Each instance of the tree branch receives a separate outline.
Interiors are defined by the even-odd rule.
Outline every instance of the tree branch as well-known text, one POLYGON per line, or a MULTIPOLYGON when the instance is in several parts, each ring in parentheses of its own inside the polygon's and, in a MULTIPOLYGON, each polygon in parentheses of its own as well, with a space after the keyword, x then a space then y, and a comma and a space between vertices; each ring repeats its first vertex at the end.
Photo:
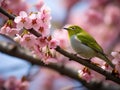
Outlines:
POLYGON ((92 81, 88 83, 84 80, 80 78, 78 72, 73 70, 71 70, 71 69, 59 64, 52 63, 48 64, 44 64, 41 60, 38 59, 33 57, 30 52, 27 51, 23 48, 22 48, 18 45, 12 42, 12 43, 10 42, 0 41, 0 52, 10 55, 15 57, 20 58, 35 65, 41 66, 45 67, 50 68, 58 72, 63 75, 65 75, 76 80, 80 82, 86 87, 90 90, 111 90, 109 89, 114 90, 120 90, 120 87, 116 85, 113 87, 114 86, 110 87, 112 85, 107 85, 102 82, 100 82, 92 81))
POLYGON ((7 13, 5 9, 4 11, 4 9, 0 7, 0 12, 6 16, 10 19, 14 20, 15 16, 13 16, 13 15, 8 13, 8 11, 7 13))
POLYGON ((40 60, 36 58, 34 58, 30 52, 27 51, 29 50, 25 50, 25 49, 18 46, 14 44, 13 43, 0 41, 0 52, 10 55, 16 57, 23 59, 24 59, 24 60, 36 65, 42 66, 53 69, 54 70, 62 74, 72 78, 82 83, 84 86, 89 87, 89 84, 84 80, 80 78, 78 72, 76 71, 74 71, 62 65, 53 63, 47 64, 45 64, 40 60))
MULTIPOLYGON (((55 50, 63 55, 81 64, 87 66, 89 68, 105 76, 107 80, 111 80, 117 83, 120 84, 120 78, 117 77, 113 75, 112 74, 102 69, 103 69, 89 62, 88 62, 88 60, 85 59, 83 59, 77 56, 75 56, 73 54, 71 54, 62 49, 58 45, 57 48, 55 50)), ((38 37, 42 35, 38 33, 34 30, 33 29, 27 31, 30 31, 30 33, 34 34, 36 36, 38 37), (31 32, 31 31, 33 31, 31 32), (35 33, 34 33, 35 32, 35 33)), ((10 18, 11 15, 7 15, 10 18)), ((0 8, 0 12, 2 13, 0 8)), ((5 13, 2 14, 6 15, 5 13)), ((19 54, 18 57, 19 57, 19 54)), ((0 7, 1 8, 1 7, 0 7)), ((4 11, 5 11, 5 10, 4 11)), ((6 12, 7 13, 7 12, 6 12)), ((8 14, 9 14, 9 13, 8 14)), ((11 54, 10 54, 11 55, 11 54)))
MULTIPOLYGON (((75 56, 74 55, 67 52, 58 46, 56 48, 55 50, 61 54, 69 58, 69 59, 73 60, 103 75, 106 77, 106 80, 111 80, 117 83, 120 84, 120 78, 116 77, 116 76, 112 75, 112 73, 106 71, 105 70, 92 63, 89 62, 89 60, 86 59, 83 59, 77 56, 75 56)), ((41 36, 41 34, 31 33, 34 34, 35 36, 40 37, 41 36), (40 36, 39 35, 40 35, 40 36)), ((32 29, 33 30, 33 29, 32 29)))

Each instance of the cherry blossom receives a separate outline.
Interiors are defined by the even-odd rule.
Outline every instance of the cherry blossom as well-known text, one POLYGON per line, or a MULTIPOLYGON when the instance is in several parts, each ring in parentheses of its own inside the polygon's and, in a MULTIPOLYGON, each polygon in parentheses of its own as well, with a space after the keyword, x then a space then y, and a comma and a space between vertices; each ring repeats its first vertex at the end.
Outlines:
POLYGON ((18 14, 20 15, 16 17, 15 18, 14 22, 16 23, 17 30, 18 28, 21 33, 21 31, 23 32, 19 35, 18 33, 17 37, 21 36, 19 37, 21 38, 16 38, 16 39, 21 45, 30 49, 35 54, 44 62, 48 61, 47 60, 47 59, 52 58, 52 54, 50 50, 49 51, 49 47, 51 49, 56 48, 56 47, 58 44, 57 40, 53 39, 51 39, 50 32, 50 23, 51 17, 49 8, 44 5, 43 5, 39 11, 37 12, 32 12, 29 14, 24 11, 22 11, 18 14), (43 36, 37 37, 36 37, 28 32, 31 28, 33 29, 42 35, 43 36), (23 29, 28 29, 26 30, 23 29))
POLYGON ((36 37, 32 34, 26 34, 20 39, 20 43, 21 45, 30 49, 34 48, 34 44, 36 43, 36 37))
POLYGON ((92 10, 89 10, 85 13, 87 17, 86 18, 86 22, 88 22, 92 25, 97 25, 101 23, 102 23, 103 19, 102 20, 103 16, 99 11, 91 9, 92 10), (93 20, 93 18, 94 18, 94 19, 93 20))
POLYGON ((30 29, 31 27, 31 19, 29 18, 28 17, 27 13, 24 11, 22 11, 18 14, 20 15, 16 17, 14 21, 17 25, 17 27, 16 25, 17 29, 24 29, 22 28, 30 29))
POLYGON ((15 76, 11 76, 7 79, 0 78, 0 89, 4 89, 2 88, 9 90, 28 90, 29 84, 30 83, 26 80, 24 81, 23 82, 21 78, 21 80, 16 78, 15 76))
POLYGON ((44 4, 43 0, 37 0, 37 2, 35 6, 37 10, 40 10, 41 8, 44 4))
POLYGON ((112 62, 113 62, 114 65, 115 63, 115 67, 116 69, 119 73, 119 78, 120 76, 120 68, 119 70, 120 66, 120 52, 119 51, 115 51, 111 53, 111 54, 114 58, 112 62))
POLYGON ((1 7, 1 3, 4 1, 2 0, 0 0, 0 5, 1 7))
POLYGON ((38 46, 39 44, 40 49, 41 48, 45 47, 48 43, 47 38, 45 37, 39 37, 37 38, 37 42, 36 42, 38 46))
POLYGON ((91 0, 92 2, 91 1, 91 6, 95 8, 97 7, 101 7, 108 3, 109 0, 91 0))
POLYGON ((91 71, 87 68, 86 67, 84 68, 83 69, 78 71, 80 77, 84 79, 88 82, 90 82, 93 77, 92 78, 92 74, 91 71))
POLYGON ((24 1, 26 0, 0 0, 1 7, 2 7, 11 13, 15 15, 18 15, 20 11, 27 11, 28 9, 28 4, 24 1))
POLYGON ((14 90, 18 87, 19 83, 19 81, 16 81, 18 80, 14 77, 10 77, 5 83, 5 88, 7 89, 14 90))
POLYGON ((105 10, 106 14, 105 13, 104 21, 107 25, 118 26, 119 26, 120 22, 120 12, 119 7, 118 7, 114 5, 108 5, 105 10))
POLYGON ((51 26, 50 22, 51 18, 51 14, 50 16, 51 12, 50 14, 50 8, 44 5, 41 9, 40 12, 42 12, 38 14, 39 19, 37 20, 41 19, 40 22, 41 22, 39 30, 43 35, 48 35, 50 32, 50 30, 49 30, 51 26))
POLYGON ((31 24, 30 24, 32 28, 36 30, 37 31, 40 27, 40 20, 38 20, 37 15, 38 14, 33 13, 29 15, 29 17, 31 20, 31 24))
POLYGON ((10 28, 9 26, 5 25, 1 28, 0 33, 12 36, 16 36, 14 35, 17 34, 19 32, 18 29, 14 28, 10 28))
POLYGON ((53 34, 53 38, 55 38, 58 42, 59 40, 59 43, 60 47, 64 48, 68 48, 70 45, 70 44, 67 31, 65 30, 58 30, 58 29, 54 31, 53 34))
POLYGON ((58 40, 54 39, 52 39, 49 43, 49 47, 50 49, 54 49, 58 46, 56 45, 60 45, 59 44, 58 40))

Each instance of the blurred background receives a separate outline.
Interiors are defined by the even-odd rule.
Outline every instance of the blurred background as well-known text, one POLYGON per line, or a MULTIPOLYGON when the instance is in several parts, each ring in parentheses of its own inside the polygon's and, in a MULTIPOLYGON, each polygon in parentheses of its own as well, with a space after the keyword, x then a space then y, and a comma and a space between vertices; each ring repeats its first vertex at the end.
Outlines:
MULTIPOLYGON (((44 0, 44 2, 51 10, 52 19, 51 21, 52 25, 51 30, 54 30, 61 29, 67 24, 75 24, 80 26, 90 33, 98 42, 104 49, 107 54, 109 55, 111 52, 112 51, 120 51, 120 0, 44 0)), ((34 66, 33 68, 32 66, 32 72, 34 73, 38 72, 37 73, 34 79, 30 84, 30 90, 87 90, 82 85, 78 83, 78 82, 66 77, 63 77, 54 71, 40 67, 34 66)), ((31 66, 31 64, 20 59, 9 56, 2 53, 0 53, 0 77, 8 78, 11 76, 16 76, 19 80, 23 75, 27 75, 31 66), (12 59, 12 63, 11 61, 12 59)), ((27 9, 28 12, 35 11, 37 11, 38 8, 39 10, 39 4, 43 1, 41 0, 25 0, 29 9, 30 10, 27 9)), ((3 20, 4 19, 0 18, 1 26, 3 20)))

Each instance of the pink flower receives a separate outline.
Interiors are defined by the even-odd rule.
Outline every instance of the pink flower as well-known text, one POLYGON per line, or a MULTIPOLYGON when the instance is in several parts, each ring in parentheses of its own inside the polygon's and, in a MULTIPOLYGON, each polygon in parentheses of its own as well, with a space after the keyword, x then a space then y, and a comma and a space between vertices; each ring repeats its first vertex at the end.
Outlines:
POLYGON ((35 6, 37 10, 40 10, 41 8, 44 4, 43 0, 38 0, 35 6))
POLYGON ((116 69, 119 73, 120 75, 120 52, 119 51, 113 52, 111 54, 114 58, 112 61, 114 65, 115 63, 115 67, 116 69))
POLYGON ((54 38, 60 43, 57 43, 61 46, 59 47, 66 48, 69 46, 70 46, 70 44, 67 31, 65 30, 54 30, 53 34, 53 38, 54 38))
POLYGON ((41 13, 41 18, 43 21, 44 22, 48 22, 52 19, 51 18, 50 8, 45 5, 43 6, 42 7, 40 11, 41 13))
POLYGON ((16 36, 14 35, 18 34, 19 30, 18 32, 18 29, 14 28, 12 28, 8 31, 8 35, 12 36, 16 36))
POLYGON ((21 29, 20 30, 24 28, 25 27, 27 29, 33 28, 31 26, 31 19, 30 19, 25 11, 21 11, 19 14, 19 16, 15 17, 14 21, 17 25, 16 24, 17 29, 21 29))
POLYGON ((109 0, 92 0, 91 3, 92 1, 92 5, 91 6, 96 8, 97 7, 101 7, 105 5, 107 3, 108 3, 109 0))
POLYGON ((38 31, 44 35, 45 36, 49 34, 50 32, 50 26, 51 28, 50 19, 51 21, 50 9, 44 5, 41 9, 40 12, 39 11, 37 18, 38 16, 38 20, 40 23, 40 27, 38 31))
POLYGON ((50 16, 51 18, 50 14, 47 14, 47 13, 44 8, 44 11, 42 11, 35 13, 30 14, 29 18, 31 19, 31 24, 30 24, 32 28, 36 30, 38 32, 42 34, 42 36, 47 36, 50 32, 49 28, 50 30, 50 16))
POLYGON ((80 77, 88 82, 90 82, 93 77, 92 78, 92 73, 91 72, 88 68, 84 67, 86 68, 83 68, 83 70, 79 70, 78 72, 80 77))
POLYGON ((44 62, 46 57, 45 54, 45 50, 44 52, 43 47, 42 49, 39 45, 35 44, 33 50, 33 52, 31 53, 36 54, 34 56, 40 59, 44 62))
POLYGON ((2 0, 0 0, 0 5, 1 7, 1 3, 4 1, 2 0))
POLYGON ((114 58, 112 61, 115 65, 120 63, 120 53, 118 52, 112 52, 111 54, 114 58))
POLYGON ((105 9, 105 15, 104 20, 105 24, 109 25, 113 25, 118 26, 120 25, 120 8, 114 5, 108 5, 105 9))
POLYGON ((103 66, 100 67, 103 69, 109 72, 112 72, 112 68, 110 67, 111 66, 106 63, 105 62, 103 66))
POLYGON ((41 48, 45 47, 48 43, 47 38, 45 37, 39 37, 35 40, 38 40, 36 42, 37 46, 38 44, 40 48, 41 48))
POLYGON ((28 90, 29 84, 29 82, 27 81, 17 80, 17 78, 13 76, 11 77, 9 77, 9 79, 5 81, 4 85, 5 89, 10 90, 28 90))
POLYGON ((12 36, 16 36, 14 35, 18 33, 18 29, 14 28, 9 28, 11 27, 5 25, 1 28, 0 33, 12 36))
POLYGON ((31 20, 31 24, 30 24, 32 28, 36 30, 37 32, 40 27, 40 21, 39 21, 36 13, 32 13, 32 15, 31 13, 29 17, 31 20))
POLYGON ((16 90, 17 87, 18 89, 19 81, 17 81, 16 77, 10 77, 5 83, 4 85, 6 89, 11 90, 16 90))
POLYGON ((103 17, 101 13, 99 13, 101 12, 93 9, 91 9, 87 11, 86 14, 87 17, 86 18, 87 21, 85 22, 89 22, 91 24, 96 25, 102 23, 103 19, 103 17), (94 18, 94 19, 93 20, 93 18, 94 18))
MULTIPOLYGON (((20 11, 27 11, 28 9, 28 4, 24 1, 26 0, 3 0, 1 3, 1 7, 7 10, 11 13, 15 15, 18 15, 20 11)), ((2 0, 0 0, 0 1, 1 1, 2 0)))
POLYGON ((50 58, 50 57, 47 52, 46 54, 46 51, 43 49, 47 49, 44 47, 45 48, 40 48, 39 45, 34 45, 34 49, 33 53, 35 54, 37 58, 41 59, 46 65, 48 63, 46 63, 48 58, 50 58))
POLYGON ((20 40, 20 44, 25 47, 31 49, 33 49, 36 42, 36 37, 34 35, 30 34, 25 34, 20 40))
POLYGON ((60 45, 59 44, 58 40, 54 39, 52 39, 49 43, 49 47, 50 49, 54 49, 58 46, 56 45, 60 45))
POLYGON ((46 36, 50 34, 49 24, 48 26, 48 24, 44 24, 41 20, 40 28, 39 26, 38 32, 39 32, 43 35, 41 36, 46 36))
POLYGON ((4 34, 8 34, 7 33, 10 29, 10 27, 9 27, 5 25, 1 28, 0 33, 4 34))

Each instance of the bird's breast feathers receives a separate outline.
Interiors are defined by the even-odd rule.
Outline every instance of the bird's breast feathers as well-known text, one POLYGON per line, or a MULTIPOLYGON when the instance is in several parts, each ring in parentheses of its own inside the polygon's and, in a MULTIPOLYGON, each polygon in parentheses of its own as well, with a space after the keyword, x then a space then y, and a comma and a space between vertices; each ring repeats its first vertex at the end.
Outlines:
POLYGON ((73 35, 70 39, 72 48, 80 55, 86 58, 91 58, 95 56, 96 54, 96 52, 94 50, 87 46, 82 43, 81 40, 78 39, 76 35, 73 35))

